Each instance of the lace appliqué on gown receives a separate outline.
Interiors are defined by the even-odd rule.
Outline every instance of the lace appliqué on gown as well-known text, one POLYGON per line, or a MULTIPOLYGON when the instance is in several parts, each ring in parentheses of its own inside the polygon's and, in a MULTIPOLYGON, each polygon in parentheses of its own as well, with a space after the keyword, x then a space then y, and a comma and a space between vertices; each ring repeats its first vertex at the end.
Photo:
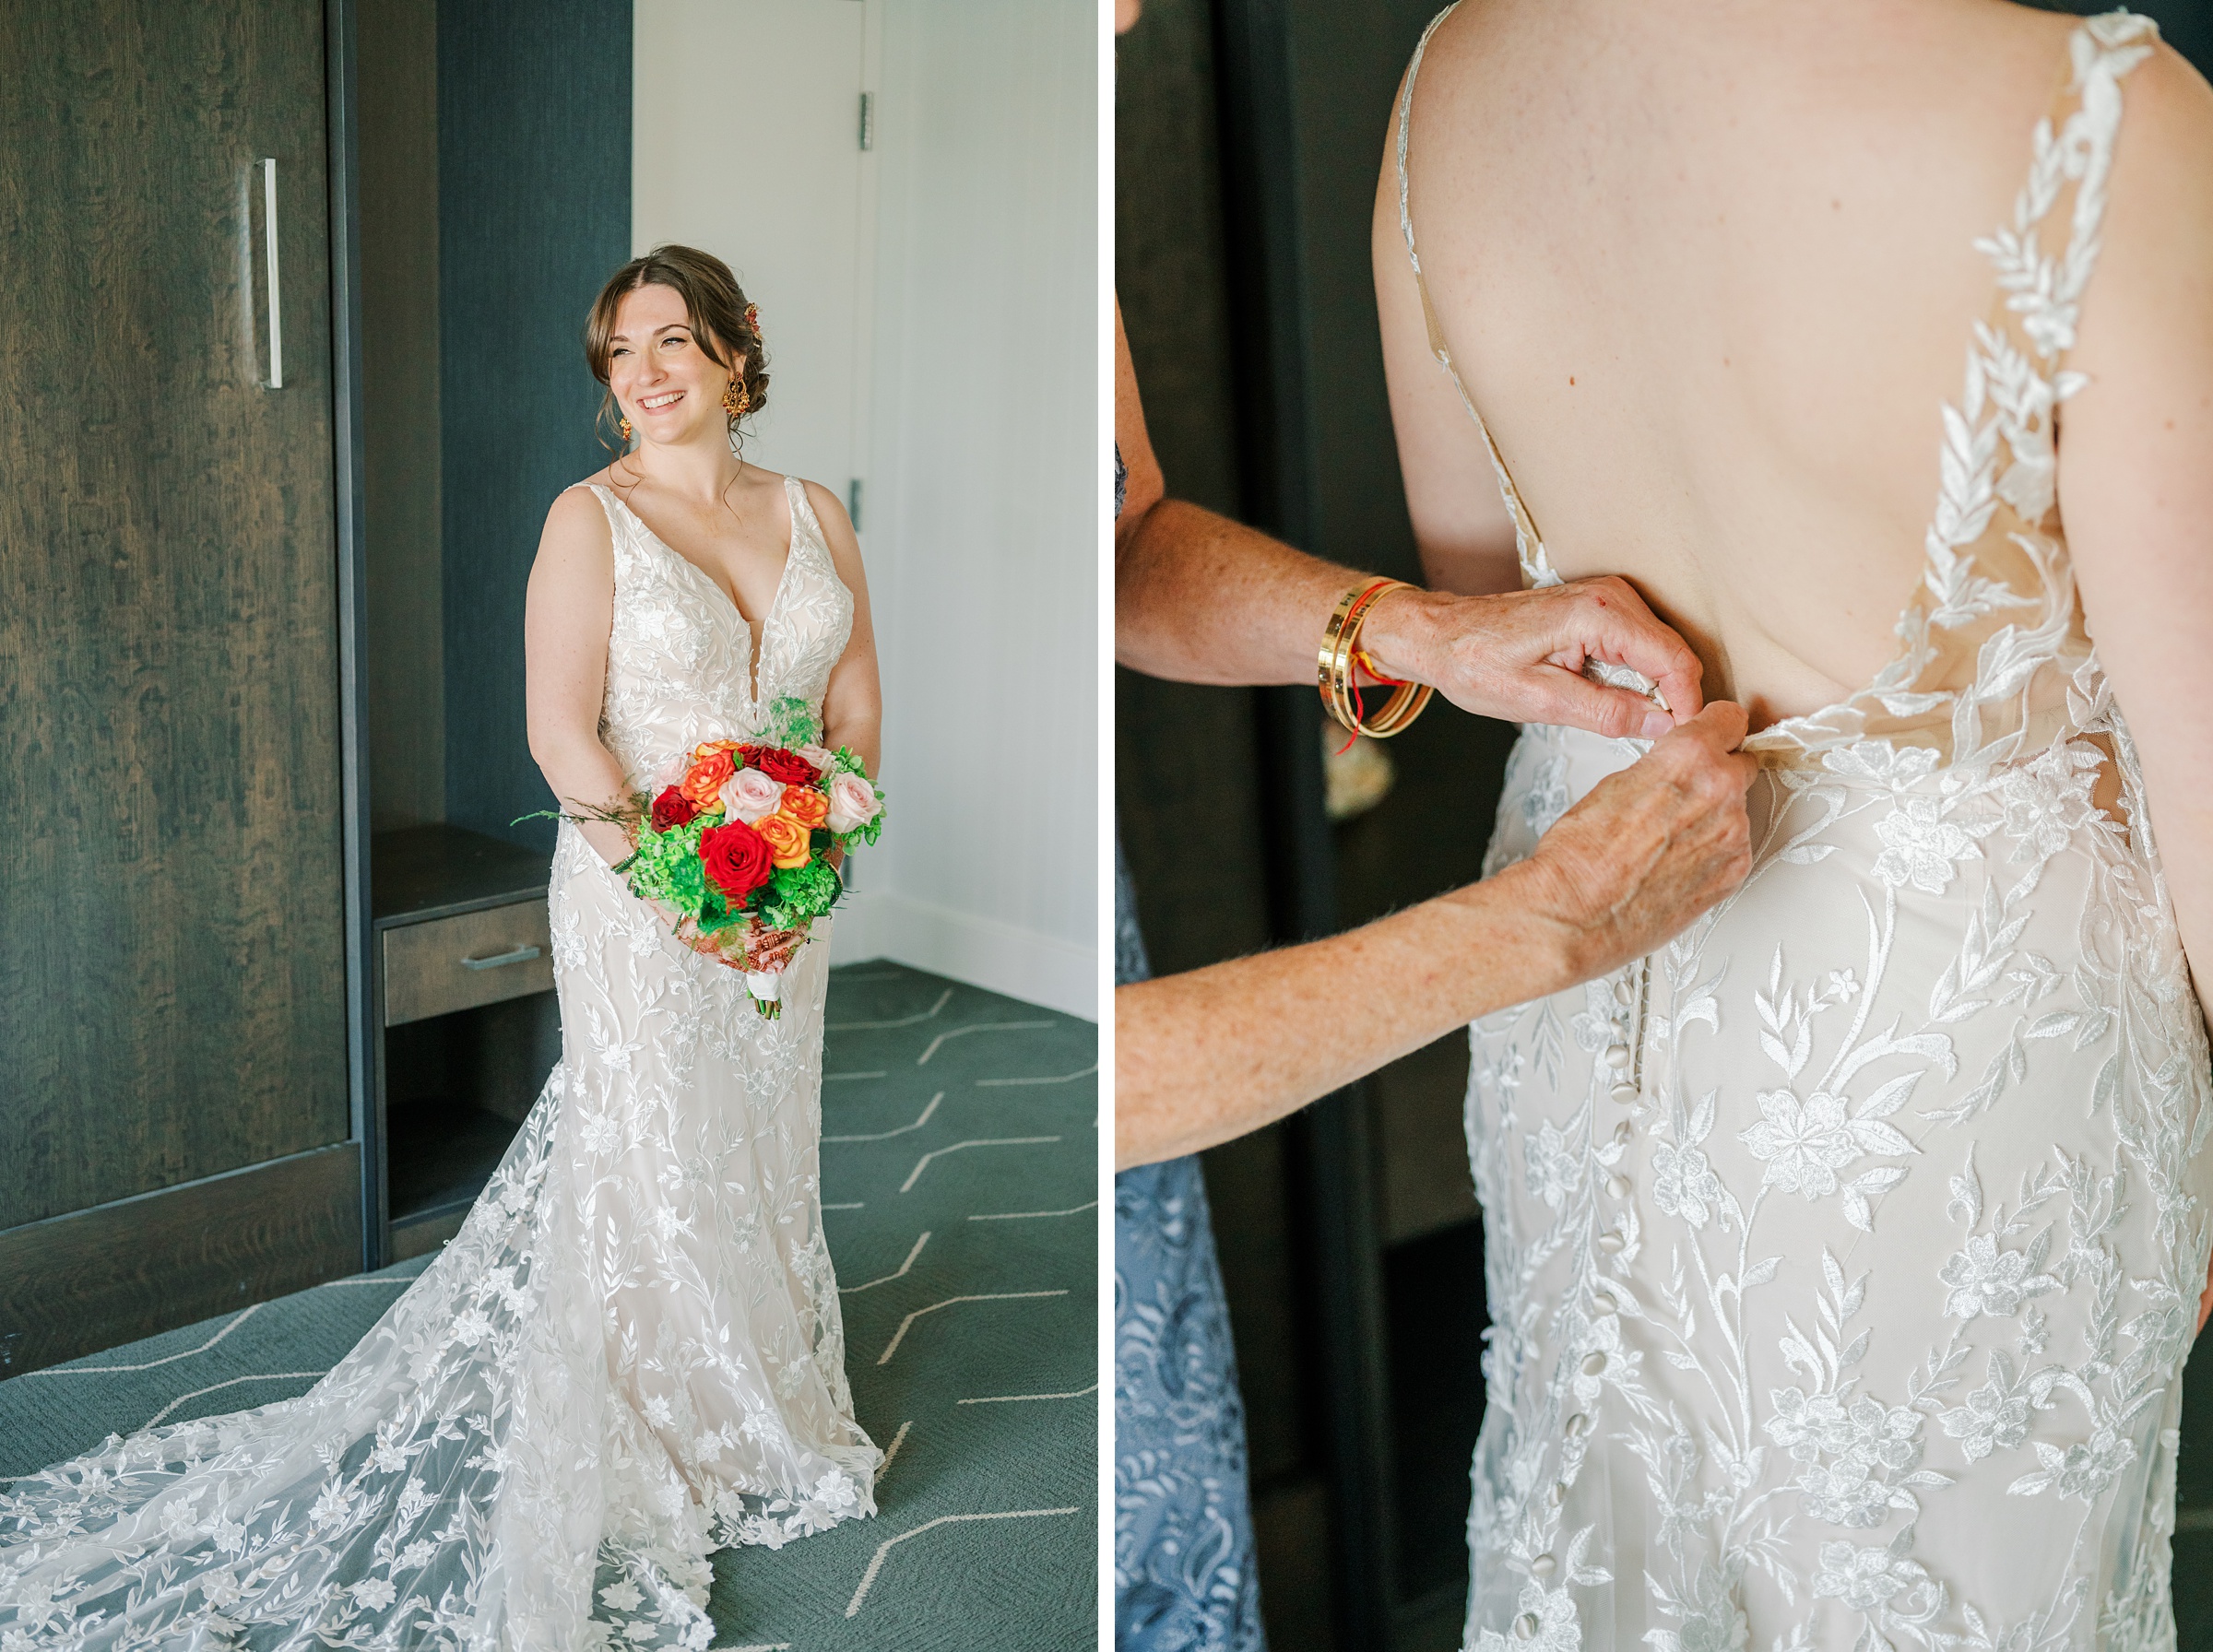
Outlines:
MULTIPOLYGON (((1663 950, 1606 980, 1487 1018, 1473 1027, 1467 1137, 1485 1224, 1487 1410, 1474 1462, 1468 1646, 1493 1649, 1978 1648, 2172 1647, 2170 1562, 2181 1384, 2208 1254, 2208 1057, 2126 729, 2088 641, 2054 502, 2053 408, 2082 383, 2063 365, 2094 256, 2125 73, 2153 49, 2149 22, 2116 14, 2075 31, 2068 91, 2034 134, 2030 172, 2009 225, 1985 240, 1998 298, 1973 334, 1963 398, 1943 415, 1941 490, 1896 660, 1862 693, 1755 737, 1754 870, 1741 891, 1663 950)), ((1562 810, 1643 749, 1561 728, 1529 728, 1513 754, 1486 870, 1521 858, 1562 810)), ((1557 578, 1502 460, 1497 462, 1533 584, 1557 578)))
MULTIPOLYGON (((836 1290, 821 1225, 817 1159, 826 942, 810 943, 787 975, 782 1020, 755 1015, 739 974, 680 947, 572 827, 562 826, 549 897, 564 1042, 562 1062, 458 1236, 337 1368, 298 1400, 136 1434, 20 1482, 0 1500, 0 1648, 421 1646, 464 1648, 708 1646, 706 1554, 726 1543, 781 1543, 870 1512, 878 1452, 853 1418, 836 1290)), ((761 639, 756 693, 751 631, 727 595, 598 488, 613 532, 615 598, 602 735, 640 788, 702 738, 760 733, 762 705, 796 694, 817 714, 854 610, 800 485, 792 481, 790 555, 761 639)))

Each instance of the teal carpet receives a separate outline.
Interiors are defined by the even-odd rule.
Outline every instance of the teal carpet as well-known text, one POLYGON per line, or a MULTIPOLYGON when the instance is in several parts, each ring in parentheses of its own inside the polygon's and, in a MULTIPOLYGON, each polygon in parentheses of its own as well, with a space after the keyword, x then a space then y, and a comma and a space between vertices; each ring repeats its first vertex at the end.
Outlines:
MULTIPOLYGON (((891 1459, 878 1484, 878 1514, 771 1552, 752 1547, 716 1555, 712 1602, 720 1647, 811 1652, 1069 1652, 1096 1646, 1096 1029, 1092 1023, 897 965, 870 962, 833 972, 827 1020, 822 1163, 825 1223, 845 1303, 848 1369, 860 1421, 891 1459)), ((25 1473, 150 1423, 212 1415, 302 1394, 349 1349, 428 1259, 419 1259, 0 1384, 0 1477, 25 1473)))

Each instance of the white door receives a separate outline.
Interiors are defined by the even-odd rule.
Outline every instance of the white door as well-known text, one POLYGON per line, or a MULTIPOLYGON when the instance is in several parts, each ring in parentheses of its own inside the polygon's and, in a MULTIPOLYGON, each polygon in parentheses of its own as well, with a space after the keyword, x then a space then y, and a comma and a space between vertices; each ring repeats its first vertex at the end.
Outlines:
POLYGON ((751 423, 746 458, 820 483, 850 505, 853 481, 863 475, 871 233, 864 208, 871 177, 860 146, 870 10, 864 0, 637 0, 634 6, 633 243, 636 253, 670 241, 709 251, 728 263, 758 309, 771 378, 767 410, 751 423))

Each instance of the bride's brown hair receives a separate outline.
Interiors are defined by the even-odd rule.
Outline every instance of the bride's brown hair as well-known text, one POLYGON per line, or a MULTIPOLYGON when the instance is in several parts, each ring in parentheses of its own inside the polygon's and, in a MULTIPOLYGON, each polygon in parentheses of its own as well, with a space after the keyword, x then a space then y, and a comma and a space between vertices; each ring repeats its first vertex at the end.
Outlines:
MULTIPOLYGON (((623 265, 608 281, 592 306, 584 332, 585 352, 592 373, 603 386, 609 386, 612 337, 622 297, 649 284, 665 286, 682 297, 694 339, 710 359, 737 373, 748 397, 748 416, 758 414, 765 406, 769 379, 762 340, 749 301, 728 266, 711 254, 678 244, 664 244, 623 265)), ((610 388, 606 389, 597 421, 610 450, 619 454, 627 444, 620 439, 620 413, 610 388)))

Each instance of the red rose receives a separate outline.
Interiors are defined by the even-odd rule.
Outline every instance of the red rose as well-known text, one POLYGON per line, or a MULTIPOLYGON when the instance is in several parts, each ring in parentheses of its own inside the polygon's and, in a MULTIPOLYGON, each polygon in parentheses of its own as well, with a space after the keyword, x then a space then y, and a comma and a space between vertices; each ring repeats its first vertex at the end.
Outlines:
POLYGON ((742 754, 748 765, 756 769, 781 785, 813 785, 819 778, 819 772, 813 765, 788 749, 761 747, 742 748, 742 754))
POLYGON ((769 844, 751 825, 734 821, 703 832, 699 850, 706 875, 733 905, 768 881, 775 863, 769 844))
POLYGON ((657 832, 666 832, 687 823, 699 813, 698 807, 675 785, 667 788, 654 799, 651 809, 651 827, 657 832))

